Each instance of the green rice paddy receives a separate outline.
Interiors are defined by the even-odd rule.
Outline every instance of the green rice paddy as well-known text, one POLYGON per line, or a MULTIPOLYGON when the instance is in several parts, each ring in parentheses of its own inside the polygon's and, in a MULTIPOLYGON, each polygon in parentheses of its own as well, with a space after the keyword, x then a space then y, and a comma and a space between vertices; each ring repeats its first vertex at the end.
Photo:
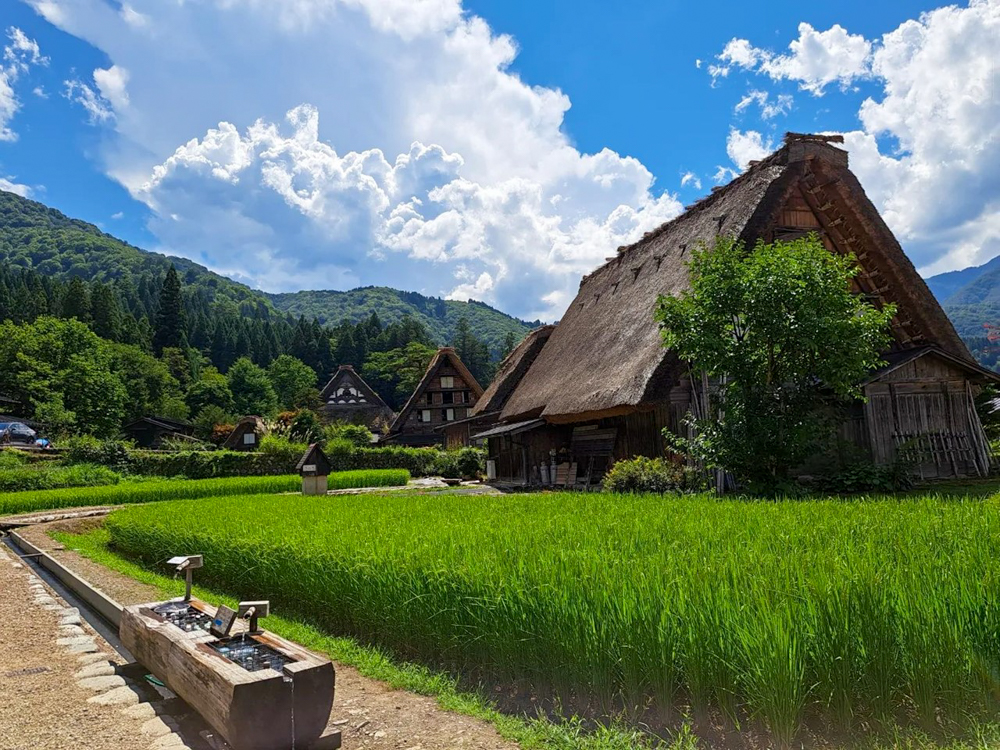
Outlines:
MULTIPOLYGON (((174 479, 166 480, 128 481, 112 486, 67 488, 61 489, 0 493, 0 516, 71 507, 132 504, 236 495, 242 496, 300 491, 302 479, 296 475, 276 476, 219 478, 196 480, 174 479)), ((411 477, 406 470, 358 470, 332 473, 328 478, 329 489, 341 489, 405 485, 411 477)))
POLYGON ((507 686, 562 714, 628 716, 654 726, 668 724, 680 709, 761 721, 779 744, 789 743, 806 723, 846 729, 873 722, 910 723, 934 730, 993 715, 1000 674, 1000 505, 997 500, 889 499, 759 503, 709 498, 556 494, 497 496, 399 495, 323 497, 234 497, 122 509, 105 521, 115 549, 150 566, 174 554, 205 553, 201 579, 242 598, 270 598, 275 608, 324 628, 390 649, 400 657, 447 669, 485 686, 507 686))

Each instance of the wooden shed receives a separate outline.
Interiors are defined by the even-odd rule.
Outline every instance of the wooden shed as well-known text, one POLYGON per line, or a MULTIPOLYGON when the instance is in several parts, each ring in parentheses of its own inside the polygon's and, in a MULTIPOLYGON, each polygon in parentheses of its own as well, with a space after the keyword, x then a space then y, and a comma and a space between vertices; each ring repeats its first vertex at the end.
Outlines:
POLYGON ((122 431, 141 448, 159 448, 165 438, 196 441, 193 437, 194 425, 189 422, 157 416, 146 416, 127 424, 122 431))
POLYGON ((653 315, 659 294, 677 295, 689 287, 687 264, 695 247, 724 235, 750 245, 816 234, 831 253, 852 254, 860 267, 852 288, 878 307, 893 303, 898 311, 892 322, 893 344, 884 356, 890 365, 872 376, 865 389, 871 399, 844 428, 878 462, 892 461, 901 451, 917 450, 923 476, 981 474, 987 462, 982 425, 968 403, 981 382, 996 376, 978 367, 953 326, 851 171, 840 137, 788 133, 781 148, 633 244, 622 247, 602 265, 581 280, 579 291, 558 325, 504 404, 497 425, 478 436, 487 439, 499 482, 532 484, 535 469, 551 458, 590 466, 593 482, 613 461, 638 455, 664 455, 663 428, 679 431, 693 400, 685 364, 664 347, 653 315), (591 430, 614 437, 581 452, 581 436, 591 430), (970 448, 942 448, 941 439, 970 448))

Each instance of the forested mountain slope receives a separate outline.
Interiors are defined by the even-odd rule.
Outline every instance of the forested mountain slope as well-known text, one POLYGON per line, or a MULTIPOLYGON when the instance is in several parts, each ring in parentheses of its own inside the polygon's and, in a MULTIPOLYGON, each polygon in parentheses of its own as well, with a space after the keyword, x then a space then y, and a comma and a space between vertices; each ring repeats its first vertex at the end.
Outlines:
POLYGON ((377 312, 384 325, 392 324, 409 315, 423 324, 435 344, 451 343, 458 320, 465 315, 472 333, 487 344, 494 354, 501 352, 510 334, 518 341, 527 331, 541 323, 521 321, 480 302, 451 301, 383 287, 370 287, 346 291, 309 291, 269 295, 215 273, 193 261, 146 251, 111 236, 92 224, 73 219, 46 205, 0 190, 0 260, 12 268, 31 269, 46 277, 62 281, 77 277, 88 281, 115 282, 127 297, 134 297, 127 305, 132 311, 149 313, 169 265, 176 267, 188 299, 197 298, 209 306, 202 311, 210 316, 222 306, 235 313, 256 318, 271 318, 276 309, 293 317, 317 318, 321 324, 334 326, 346 320, 356 324, 377 312))

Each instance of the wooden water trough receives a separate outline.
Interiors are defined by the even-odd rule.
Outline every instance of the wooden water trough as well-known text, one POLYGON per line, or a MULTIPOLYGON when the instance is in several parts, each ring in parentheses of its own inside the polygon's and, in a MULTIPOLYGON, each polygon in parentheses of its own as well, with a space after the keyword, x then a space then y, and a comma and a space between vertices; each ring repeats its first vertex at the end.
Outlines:
POLYGON ((213 608, 196 598, 128 606, 123 609, 119 633, 123 645, 165 685, 197 710, 234 750, 326 750, 340 746, 339 730, 323 736, 334 700, 335 673, 332 662, 294 643, 256 628, 256 618, 267 614, 267 602, 244 603, 239 613, 225 607, 213 608), (235 623, 238 613, 252 617, 250 628, 235 623))

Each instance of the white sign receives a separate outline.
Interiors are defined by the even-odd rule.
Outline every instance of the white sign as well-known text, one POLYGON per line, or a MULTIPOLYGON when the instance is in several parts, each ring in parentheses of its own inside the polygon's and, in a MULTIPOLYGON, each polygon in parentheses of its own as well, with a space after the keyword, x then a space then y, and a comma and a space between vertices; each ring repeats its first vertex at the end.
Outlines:
POLYGON ((301 468, 303 472, 315 472, 317 468, 316 465, 305 465, 301 468))

